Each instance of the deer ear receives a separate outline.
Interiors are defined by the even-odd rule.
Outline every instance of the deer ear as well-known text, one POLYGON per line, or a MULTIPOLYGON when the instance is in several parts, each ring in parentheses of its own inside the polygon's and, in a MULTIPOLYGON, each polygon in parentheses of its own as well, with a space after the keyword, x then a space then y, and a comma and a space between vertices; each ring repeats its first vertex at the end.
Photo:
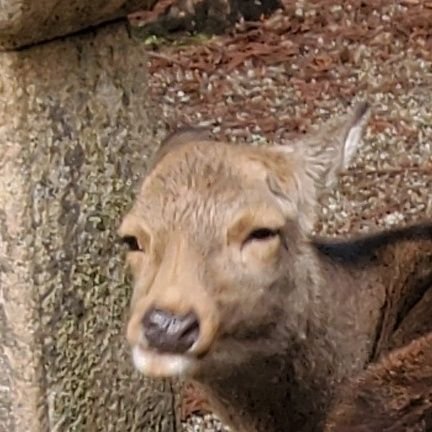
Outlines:
POLYGON ((211 133, 209 129, 202 127, 184 127, 178 129, 167 136, 161 143, 151 162, 149 169, 151 170, 154 167, 170 152, 174 149, 188 143, 196 141, 211 141, 211 133))
POLYGON ((319 198, 334 185, 338 173, 349 165, 361 143, 361 136, 369 115, 369 106, 365 103, 359 103, 351 113, 341 118, 327 122, 297 141, 293 142, 292 145, 271 147, 271 155, 277 156, 277 160, 272 166, 271 173, 268 178, 268 185, 273 194, 277 196, 285 206, 290 202, 301 215, 300 222, 305 232, 310 232, 317 218, 316 207, 319 198))
POLYGON ((369 105, 364 101, 355 106, 351 113, 343 117, 323 124, 315 131, 310 132, 307 136, 295 143, 295 147, 301 159, 303 160, 306 174, 313 179, 318 197, 322 193, 327 191, 333 187, 339 173, 348 167, 361 144, 362 139, 362 135, 370 113, 369 105))

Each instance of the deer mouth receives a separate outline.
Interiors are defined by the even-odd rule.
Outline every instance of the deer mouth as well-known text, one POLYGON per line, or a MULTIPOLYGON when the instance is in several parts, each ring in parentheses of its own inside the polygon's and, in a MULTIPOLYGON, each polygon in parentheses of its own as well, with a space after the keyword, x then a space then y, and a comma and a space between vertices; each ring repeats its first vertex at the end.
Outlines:
POLYGON ((137 345, 132 348, 132 357, 135 368, 141 373, 149 377, 158 378, 165 378, 187 376, 193 373, 197 366, 198 359, 192 356, 186 354, 164 353, 137 345))

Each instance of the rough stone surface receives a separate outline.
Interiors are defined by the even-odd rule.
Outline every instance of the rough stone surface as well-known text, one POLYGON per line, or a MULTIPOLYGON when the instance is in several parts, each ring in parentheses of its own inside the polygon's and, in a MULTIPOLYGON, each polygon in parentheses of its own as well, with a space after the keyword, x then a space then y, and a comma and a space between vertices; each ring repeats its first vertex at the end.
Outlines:
POLYGON ((11 49, 69 34, 103 22, 121 17, 138 9, 151 9, 156 0, 73 0, 2 0, 0 4, 0 48, 11 49))
POLYGON ((132 370, 130 356, 124 345, 124 317, 129 299, 129 287, 124 279, 123 256, 116 243, 116 229, 146 163, 146 158, 155 144, 152 115, 147 99, 147 82, 143 49, 130 40, 124 25, 117 24, 107 28, 13 53, 0 54, 0 218, 0 432, 90 431, 151 431, 170 432, 176 429, 177 418, 174 413, 177 402, 170 383, 145 380, 132 370))

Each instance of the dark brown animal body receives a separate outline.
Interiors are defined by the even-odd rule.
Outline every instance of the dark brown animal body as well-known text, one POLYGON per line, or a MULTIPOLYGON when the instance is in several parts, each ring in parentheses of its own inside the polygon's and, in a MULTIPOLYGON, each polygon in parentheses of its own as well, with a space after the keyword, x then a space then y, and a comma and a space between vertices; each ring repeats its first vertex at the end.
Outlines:
POLYGON ((405 347, 392 351, 377 363, 370 365, 367 370, 351 381, 339 395, 339 399, 327 420, 326 432, 432 432, 432 332, 411 342, 405 347))
POLYGON ((199 131, 182 131, 166 140, 146 176, 133 207, 123 220, 119 232, 130 248, 128 259, 134 278, 134 289, 127 337, 132 349, 135 366, 145 375, 155 377, 182 377, 193 380, 206 394, 215 410, 235 432, 305 432, 322 430, 329 410, 343 385, 386 352, 422 333, 432 330, 432 314, 425 313, 423 305, 432 284, 432 223, 343 240, 329 240, 311 237, 319 196, 333 185, 338 172, 348 164, 360 142, 361 132, 366 121, 367 106, 359 105, 352 115, 342 120, 330 122, 292 146, 259 148, 211 141, 199 131))

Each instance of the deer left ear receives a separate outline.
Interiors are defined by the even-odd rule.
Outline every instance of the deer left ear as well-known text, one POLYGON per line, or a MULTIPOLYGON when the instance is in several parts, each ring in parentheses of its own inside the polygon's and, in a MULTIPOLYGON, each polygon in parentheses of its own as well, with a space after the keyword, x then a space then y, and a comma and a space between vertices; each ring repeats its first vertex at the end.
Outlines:
POLYGON ((348 167, 360 146, 362 141, 362 135, 370 114, 369 106, 365 101, 355 106, 351 113, 343 117, 326 123, 319 128, 318 131, 312 132, 303 140, 303 147, 301 150, 305 164, 306 172, 314 181, 318 194, 330 189, 334 186, 337 176, 340 172, 348 167))
POLYGON ((365 101, 356 105, 352 112, 344 117, 329 121, 295 142, 290 146, 278 147, 278 151, 295 153, 297 157, 302 163, 305 174, 312 179, 315 186, 316 193, 316 197, 329 190, 333 187, 340 171, 344 170, 348 167, 361 144, 363 131, 368 120, 370 112, 369 106, 365 101))
POLYGON ((270 154, 277 156, 277 160, 272 166, 271 173, 267 180, 270 190, 286 204, 289 200, 294 205, 301 216, 300 222, 306 232, 310 232, 313 227, 317 217, 316 206, 320 198, 334 186, 338 174, 350 164, 361 143, 362 134, 369 116, 369 107, 367 103, 360 103, 346 116, 326 123, 289 145, 270 147, 270 154))

